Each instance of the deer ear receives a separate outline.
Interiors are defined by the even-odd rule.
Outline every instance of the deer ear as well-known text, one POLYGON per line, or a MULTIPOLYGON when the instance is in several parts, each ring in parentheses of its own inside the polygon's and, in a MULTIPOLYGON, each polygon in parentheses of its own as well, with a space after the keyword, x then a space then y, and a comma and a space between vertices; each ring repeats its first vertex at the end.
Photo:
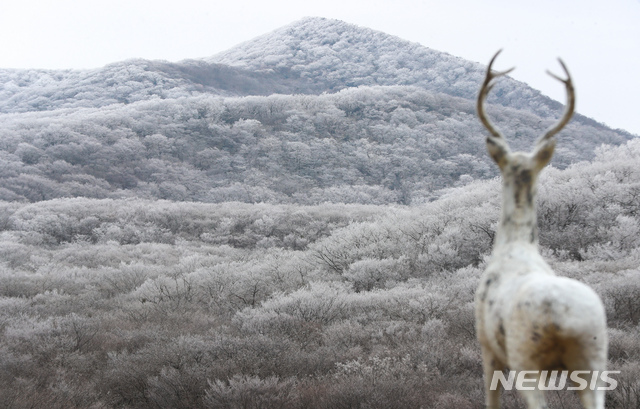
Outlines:
POLYGON ((497 138, 492 136, 488 136, 486 141, 487 149, 489 154, 496 163, 500 169, 503 169, 507 164, 510 151, 506 143, 503 138, 497 138))
POLYGON ((556 143, 555 138, 545 138, 539 142, 534 150, 533 154, 533 158, 536 170, 539 171, 545 167, 550 161, 553 155, 556 143))

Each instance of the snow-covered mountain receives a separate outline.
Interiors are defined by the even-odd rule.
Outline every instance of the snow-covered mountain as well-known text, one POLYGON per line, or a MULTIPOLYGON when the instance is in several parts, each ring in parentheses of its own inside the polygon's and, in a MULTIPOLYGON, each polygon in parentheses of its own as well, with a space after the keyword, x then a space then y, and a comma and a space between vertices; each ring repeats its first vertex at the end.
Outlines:
MULTIPOLYGON (((381 32, 332 19, 309 17, 242 44, 212 57, 206 61, 262 72, 281 72, 293 77, 310 80, 315 84, 320 84, 325 91, 336 91, 347 87, 383 85, 414 85, 429 90, 470 99, 474 99, 485 72, 485 66, 381 32)), ((561 105, 523 83, 507 78, 498 84, 490 101, 514 108, 530 110, 541 116, 554 115, 561 105)))
MULTIPOLYGON (((93 70, 0 70, 0 199, 34 201, 67 196, 111 197, 131 196, 220 202, 228 200, 307 203, 336 202, 384 203, 410 203, 428 198, 434 190, 472 179, 492 177, 496 171, 485 155, 483 132, 475 115, 474 98, 485 71, 483 66, 384 33, 335 20, 309 17, 208 58, 175 62, 139 60, 124 61, 93 70)), ((506 78, 496 86, 489 109, 497 124, 511 133, 515 148, 526 148, 559 114, 563 106, 522 83, 506 78)), ((631 134, 609 128, 578 114, 562 135, 553 164, 560 167, 594 156, 594 148, 603 143, 620 144, 631 138, 631 134)))

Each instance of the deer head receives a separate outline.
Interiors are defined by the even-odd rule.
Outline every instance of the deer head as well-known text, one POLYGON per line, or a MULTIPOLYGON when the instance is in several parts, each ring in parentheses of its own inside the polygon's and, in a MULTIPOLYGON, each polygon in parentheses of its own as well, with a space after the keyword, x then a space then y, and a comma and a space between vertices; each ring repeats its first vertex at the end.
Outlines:
POLYGON ((492 66, 500 51, 498 51, 490 61, 485 78, 480 90, 477 101, 477 109, 479 118, 489 132, 486 142, 488 151, 490 155, 500 168, 503 187, 502 216, 499 230, 496 239, 496 244, 511 242, 515 240, 524 240, 537 245, 536 208, 535 199, 537 187, 537 178, 540 172, 550 162, 555 146, 555 136, 571 119, 575 106, 575 92, 570 75, 564 63, 559 59, 568 79, 563 79, 549 72, 552 77, 564 83, 567 91, 567 102, 565 110, 560 120, 552 126, 538 139, 532 152, 511 152, 507 142, 501 132, 497 130, 487 116, 484 107, 484 102, 495 83, 495 79, 511 72, 514 68, 500 72, 492 72, 492 66))

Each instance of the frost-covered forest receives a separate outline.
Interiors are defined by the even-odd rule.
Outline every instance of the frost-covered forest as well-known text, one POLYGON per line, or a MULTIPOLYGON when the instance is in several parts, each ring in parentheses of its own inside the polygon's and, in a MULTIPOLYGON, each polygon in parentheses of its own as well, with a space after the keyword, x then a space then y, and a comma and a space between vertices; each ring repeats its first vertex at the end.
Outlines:
MULTIPOLYGON (((0 395, 7 407, 87 408, 91 407, 164 408, 196 407, 227 408, 288 408, 395 407, 482 408, 480 353, 474 335, 473 294, 495 232, 499 207, 499 180, 493 179, 446 190, 436 201, 417 206, 244 204, 238 203, 209 204, 131 199, 59 199, 34 203, 4 203, 0 211, 2 266, 0 278, 1 327, 0 395)), ((548 168, 540 182, 540 223, 542 252, 558 273, 587 282, 602 296, 607 308, 610 331, 610 368, 622 371, 618 389, 608 394, 611 408, 636 408, 640 397, 640 143, 636 140, 617 148, 600 148, 594 161, 577 163, 564 170, 548 168)), ((577 407, 572 394, 551 395, 557 407, 577 407)), ((523 407, 517 395, 505 395, 507 408, 523 407)))
MULTIPOLYGON (((498 172, 487 156, 473 101, 483 67, 381 33, 325 19, 306 19, 211 58, 177 63, 134 60, 91 71, 0 70, 0 406, 10 408, 435 408, 483 409, 482 370, 474 332, 473 295, 495 234, 500 204, 498 172)), ((552 166, 544 171, 539 186, 540 250, 558 273, 589 283, 605 301, 610 329, 610 369, 620 370, 617 389, 608 394, 607 408, 638 409, 640 397, 640 139, 578 115, 560 135, 552 166)), ((515 81, 504 80, 487 110, 515 148, 527 149, 559 113, 562 105, 515 81)), ((549 395, 552 407, 579 408, 575 395, 560 393, 549 395)), ((525 408, 515 392, 502 397, 506 409, 525 408)))
MULTIPOLYGON (((286 96, 282 95, 223 98, 208 96, 146 101, 125 105, 0 115, 0 200, 33 202, 61 197, 121 198, 136 197, 220 203, 226 201, 313 204, 326 202, 371 204, 418 203, 428 200, 435 190, 471 180, 493 177, 498 173, 485 152, 481 129, 471 100, 431 93, 416 87, 361 87, 342 91, 336 94, 286 96)), ((594 148, 603 143, 621 143, 631 136, 599 126, 574 122, 564 132, 553 163, 562 168, 577 159, 592 158, 594 148)), ((500 127, 514 130, 514 146, 528 147, 552 120, 496 105, 492 110, 500 127)))

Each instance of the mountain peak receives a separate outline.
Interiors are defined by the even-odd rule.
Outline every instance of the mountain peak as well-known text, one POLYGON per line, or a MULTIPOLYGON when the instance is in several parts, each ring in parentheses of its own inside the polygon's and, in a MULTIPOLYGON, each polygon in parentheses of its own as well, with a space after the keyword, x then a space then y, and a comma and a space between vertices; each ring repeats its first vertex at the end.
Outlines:
MULTIPOLYGON (((337 20, 317 17, 307 17, 208 58, 209 62, 229 65, 257 71, 277 72, 288 78, 301 78, 331 93, 349 87, 366 86, 412 85, 428 90, 474 100, 484 75, 484 66, 378 31, 337 20)), ((507 105, 514 108, 531 110, 545 117, 560 109, 561 105, 527 86, 507 77, 496 86, 496 91, 489 102, 507 105)))
MULTIPOLYGON (((319 17, 307 17, 241 44, 210 58, 208 61, 260 70, 266 70, 286 67, 301 72, 308 64, 317 69, 319 64, 346 65, 360 65, 360 71, 371 73, 375 72, 374 62, 377 57, 399 49, 410 49, 417 45, 388 34, 338 20, 319 17)), ((419 46, 422 55, 429 48, 419 46)))
POLYGON ((323 84, 328 91, 336 91, 343 88, 364 85, 418 85, 425 88, 444 92, 453 83, 461 79, 465 82, 469 71, 480 71, 478 65, 381 32, 332 19, 307 17, 211 57, 208 61, 262 71, 277 71, 323 84), (455 71, 437 69, 436 65, 443 61, 455 64, 455 71), (447 73, 452 78, 440 78, 443 71, 447 73))

